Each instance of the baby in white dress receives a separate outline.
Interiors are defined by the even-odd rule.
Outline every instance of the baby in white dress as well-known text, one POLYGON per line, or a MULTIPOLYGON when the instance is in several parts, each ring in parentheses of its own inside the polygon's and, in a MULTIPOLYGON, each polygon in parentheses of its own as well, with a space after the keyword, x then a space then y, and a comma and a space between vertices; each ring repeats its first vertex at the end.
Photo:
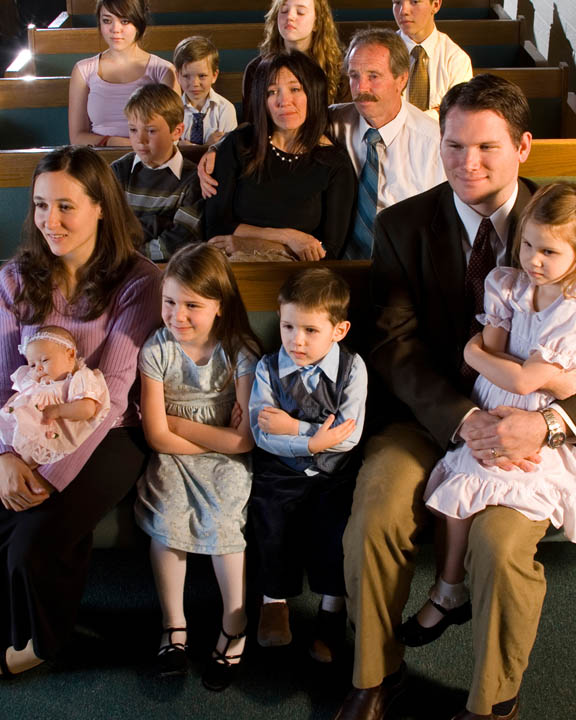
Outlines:
POLYGON ((78 355, 74 337, 66 329, 56 326, 46 326, 41 328, 23 342, 18 348, 27 360, 27 364, 20 367, 11 375, 15 392, 0 411, 0 439, 11 446, 31 467, 56 462, 79 447, 107 415, 110 409, 110 398, 104 377, 100 371, 89 369, 78 355))

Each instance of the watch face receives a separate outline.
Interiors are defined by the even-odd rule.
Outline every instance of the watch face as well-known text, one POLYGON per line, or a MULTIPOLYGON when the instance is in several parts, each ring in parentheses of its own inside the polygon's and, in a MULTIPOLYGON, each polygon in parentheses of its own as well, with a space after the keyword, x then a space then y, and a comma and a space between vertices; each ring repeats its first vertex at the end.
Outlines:
POLYGON ((559 447, 563 445, 566 441, 566 437, 565 433, 561 432, 556 432, 549 437, 548 442, 549 447, 554 449, 559 447))

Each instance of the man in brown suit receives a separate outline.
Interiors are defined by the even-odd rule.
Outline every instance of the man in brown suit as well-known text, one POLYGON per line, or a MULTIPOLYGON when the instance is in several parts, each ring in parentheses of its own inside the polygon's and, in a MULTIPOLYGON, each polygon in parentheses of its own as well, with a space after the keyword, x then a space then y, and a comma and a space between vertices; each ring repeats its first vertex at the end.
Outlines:
MULTIPOLYGON (((382 211, 376 218, 372 288, 378 321, 370 363, 397 404, 391 405, 384 393, 378 398, 388 423, 382 432, 369 439, 344 540, 349 613, 356 629, 353 687, 337 716, 338 720, 380 720, 390 717, 389 708, 405 684, 404 648, 393 637, 410 590, 418 532, 430 521, 422 497, 429 472, 453 441, 465 440, 479 460, 495 462, 504 469, 515 464, 528 471, 542 446, 556 432, 573 430, 570 417, 576 418, 576 397, 553 405, 551 426, 541 413, 503 408, 498 416, 478 409, 468 396, 470 387, 461 376, 463 347, 468 339, 472 312, 466 303, 465 278, 476 235, 483 218, 490 218, 489 240, 496 265, 510 264, 510 249, 517 218, 535 188, 532 183, 518 179, 519 166, 529 155, 531 139, 527 101, 518 87, 494 76, 482 75, 449 90, 440 109, 441 153, 448 182, 382 211)), ((543 567, 534 560, 537 544, 545 532, 549 521, 533 522, 510 508, 491 506, 473 520, 466 563, 470 583, 473 614, 474 673, 466 708, 456 715, 457 720, 517 718, 519 689, 537 630, 545 589, 543 567)), ((556 397, 566 396, 566 388, 550 388, 556 397)))

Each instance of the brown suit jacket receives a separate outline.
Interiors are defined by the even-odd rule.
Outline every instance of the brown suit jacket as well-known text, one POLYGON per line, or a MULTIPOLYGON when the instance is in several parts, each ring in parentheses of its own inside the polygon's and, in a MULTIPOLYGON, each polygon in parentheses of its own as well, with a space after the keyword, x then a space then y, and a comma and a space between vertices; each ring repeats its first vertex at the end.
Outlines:
MULTIPOLYGON (((455 208, 452 189, 447 182, 384 210, 376 217, 374 259, 371 279, 372 293, 377 315, 375 340, 370 357, 371 364, 392 394, 402 404, 404 416, 411 415, 428 430, 442 448, 446 448, 464 415, 474 406, 459 375, 469 324, 464 299, 465 258, 462 246, 463 227, 455 208)), ((521 178, 518 197, 511 215, 506 264, 511 264, 510 252, 518 217, 537 186, 521 178)), ((571 417, 576 418, 576 396, 561 404, 571 417)), ((395 417, 399 411, 397 405, 392 411, 395 417)))

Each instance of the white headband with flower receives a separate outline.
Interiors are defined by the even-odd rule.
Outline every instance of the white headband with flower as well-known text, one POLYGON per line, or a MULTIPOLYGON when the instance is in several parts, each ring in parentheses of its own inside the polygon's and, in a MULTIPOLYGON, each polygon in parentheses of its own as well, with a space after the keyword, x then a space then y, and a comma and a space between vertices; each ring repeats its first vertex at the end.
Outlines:
POLYGON ((47 340, 61 345, 69 349, 76 350, 76 346, 74 342, 65 337, 49 331, 40 330, 24 340, 18 347, 19 352, 23 355, 26 355, 27 348, 30 343, 40 340, 47 340))

